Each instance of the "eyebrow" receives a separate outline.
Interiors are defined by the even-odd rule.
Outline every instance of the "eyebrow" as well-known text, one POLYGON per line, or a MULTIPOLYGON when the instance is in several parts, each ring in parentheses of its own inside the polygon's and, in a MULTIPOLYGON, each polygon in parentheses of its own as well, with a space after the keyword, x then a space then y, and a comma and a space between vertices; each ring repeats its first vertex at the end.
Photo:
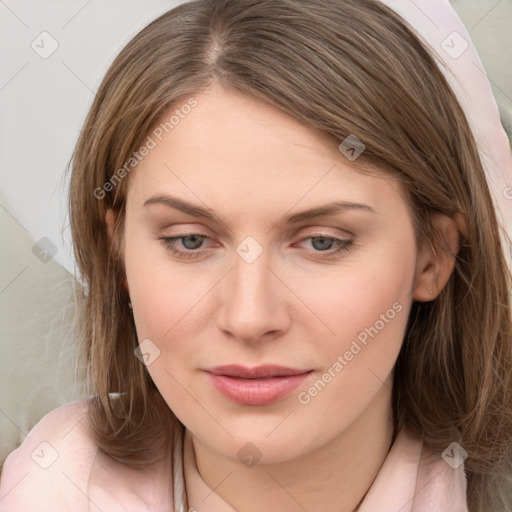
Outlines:
MULTIPOLYGON (((278 224, 294 224, 319 217, 333 214, 342 211, 353 209, 374 213, 378 213, 373 207, 361 203, 345 201, 336 201, 331 203, 288 215, 278 222, 278 224)), ((144 206, 156 204, 161 204, 171 208, 179 210, 192 216, 205 219, 225 225, 225 222, 211 209, 198 206, 173 196, 169 195, 159 194, 151 197, 144 202, 144 206)))

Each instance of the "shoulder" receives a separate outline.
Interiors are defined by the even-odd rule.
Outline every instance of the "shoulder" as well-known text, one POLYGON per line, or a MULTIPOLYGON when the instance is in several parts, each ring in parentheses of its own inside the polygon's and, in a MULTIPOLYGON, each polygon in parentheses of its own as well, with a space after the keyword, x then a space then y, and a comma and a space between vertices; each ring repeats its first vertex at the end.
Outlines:
POLYGON ((132 469, 118 462, 109 456, 97 446, 87 420, 91 396, 62 406, 45 415, 30 432, 22 444, 6 458, 0 480, 0 512, 50 512, 66 510, 81 512, 97 509, 112 512, 159 512, 173 509, 172 472, 172 459, 171 454, 160 462, 144 469, 132 469))
POLYGON ((83 492, 87 485, 89 473, 98 449, 87 427, 86 418, 90 398, 86 397, 53 410, 44 416, 32 429, 21 445, 8 455, 3 465, 0 481, 0 512, 22 510, 26 512, 39 511, 62 510, 65 505, 75 511, 88 510, 87 496, 83 492))

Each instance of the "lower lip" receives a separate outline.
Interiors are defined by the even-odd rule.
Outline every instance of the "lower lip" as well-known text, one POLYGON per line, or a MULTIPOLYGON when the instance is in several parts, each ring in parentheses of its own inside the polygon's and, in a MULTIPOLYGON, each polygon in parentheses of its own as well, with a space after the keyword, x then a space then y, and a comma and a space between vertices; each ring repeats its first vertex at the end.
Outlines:
POLYGON ((212 374, 207 372, 213 386, 225 396, 235 402, 246 405, 264 405, 272 403, 284 397, 299 386, 311 372, 298 375, 257 379, 246 379, 212 374))

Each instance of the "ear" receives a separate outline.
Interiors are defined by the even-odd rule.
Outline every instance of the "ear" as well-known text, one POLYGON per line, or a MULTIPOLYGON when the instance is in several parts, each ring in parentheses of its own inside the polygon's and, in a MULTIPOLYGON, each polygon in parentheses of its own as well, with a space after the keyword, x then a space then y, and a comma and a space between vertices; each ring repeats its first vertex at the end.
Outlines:
POLYGON ((117 215, 113 210, 112 208, 108 208, 105 217, 105 221, 107 228, 107 232, 110 242, 112 242, 114 233, 114 227, 117 219, 117 215))
MULTIPOLYGON (((117 219, 117 213, 112 208, 108 208, 105 215, 105 225, 106 223, 108 238, 112 244, 114 237, 114 231, 117 219)), ((129 289, 126 274, 124 280, 124 285, 129 294, 129 289)))
POLYGON ((461 214, 457 214, 453 217, 435 212, 432 216, 433 227, 440 237, 432 241, 432 246, 425 247, 418 255, 416 265, 416 271, 413 295, 413 299, 422 302, 429 302, 436 298, 445 286, 451 275, 455 266, 456 256, 459 250, 459 233, 466 233, 465 221, 461 214))

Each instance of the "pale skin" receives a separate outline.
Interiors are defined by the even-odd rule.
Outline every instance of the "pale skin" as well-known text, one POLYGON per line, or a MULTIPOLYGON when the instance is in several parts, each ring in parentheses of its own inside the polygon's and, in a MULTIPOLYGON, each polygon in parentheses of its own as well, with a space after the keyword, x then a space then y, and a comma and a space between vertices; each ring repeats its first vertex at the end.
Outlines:
MULTIPOLYGON (((454 258, 447 253, 417 252, 411 215, 399 184, 386 177, 366 176, 356 172, 331 140, 275 109, 252 98, 216 87, 194 96, 199 104, 147 155, 130 177, 123 244, 126 275, 139 341, 149 338, 160 349, 160 355, 147 369, 168 405, 191 433, 199 474, 214 491, 239 512, 355 511, 383 463, 392 442, 391 393, 393 368, 400 349, 412 301, 431 301, 439 294, 453 271, 454 258), (235 404, 212 388, 201 369, 224 364, 260 365, 276 364, 314 370, 300 389, 273 404, 254 406, 235 404), (397 302, 403 307, 307 406, 298 402, 298 392, 306 390, 348 349, 358 333, 371 326, 397 302), (335 201, 346 201, 368 205, 376 212, 353 208, 290 225, 276 224, 285 216, 335 201), (150 197, 167 194, 215 212, 222 224, 179 211, 160 203, 143 206, 150 197), (261 460, 250 468, 241 463, 236 453, 249 441, 263 454, 261 460), (235 250, 250 235, 264 251, 249 264, 235 250), (158 239, 195 234, 208 236, 204 239, 177 239, 173 246, 188 253, 200 252, 196 259, 176 255, 158 239), (335 253, 336 245, 321 245, 315 237, 353 241, 350 250, 335 253)), ((452 253, 457 253, 460 219, 439 215, 434 219, 452 253)), ((105 219, 111 237, 116 217, 110 209, 105 219)))

